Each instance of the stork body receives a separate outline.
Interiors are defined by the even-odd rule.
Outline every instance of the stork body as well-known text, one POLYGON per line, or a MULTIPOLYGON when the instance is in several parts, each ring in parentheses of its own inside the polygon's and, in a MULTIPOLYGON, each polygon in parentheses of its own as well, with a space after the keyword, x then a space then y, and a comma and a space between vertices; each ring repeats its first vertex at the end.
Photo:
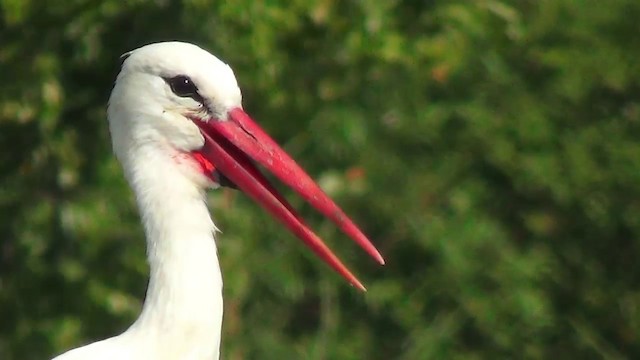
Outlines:
POLYGON ((126 360, 218 359, 223 312, 222 279, 214 236, 216 230, 206 206, 206 189, 218 187, 222 176, 228 178, 280 220, 337 271, 355 286, 363 288, 358 281, 303 222, 282 196, 276 192, 249 159, 261 163, 334 221, 380 262, 382 258, 368 241, 341 211, 310 179, 242 110, 241 94, 232 70, 214 56, 197 46, 185 43, 168 42, 148 45, 126 54, 109 102, 108 115, 114 151, 134 192, 146 234, 150 279, 147 295, 141 314, 131 327, 120 335, 72 350, 58 356, 55 360, 115 359, 126 360))
POLYGON ((206 205, 205 188, 215 185, 202 172, 198 163, 185 154, 200 147, 205 142, 197 126, 187 121, 180 121, 180 113, 199 106, 193 99, 172 99, 166 91, 164 77, 172 77, 185 72, 211 72, 200 76, 216 76, 225 87, 215 98, 236 106, 240 104, 240 93, 230 68, 203 50, 193 45, 177 43, 153 44, 129 54, 124 63, 109 102, 108 115, 114 150, 123 167, 125 175, 134 192, 146 234, 150 279, 145 302, 140 316, 132 326, 123 334, 70 351, 55 360, 88 359, 218 359, 223 310, 222 279, 214 238, 215 228, 206 205), (182 64, 187 57, 192 65, 182 64))

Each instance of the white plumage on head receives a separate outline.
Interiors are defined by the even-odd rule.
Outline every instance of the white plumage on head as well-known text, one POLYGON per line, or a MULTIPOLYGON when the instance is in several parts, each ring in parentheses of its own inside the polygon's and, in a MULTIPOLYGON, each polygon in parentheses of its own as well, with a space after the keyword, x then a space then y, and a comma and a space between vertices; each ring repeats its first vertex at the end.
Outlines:
POLYGON ((186 116, 195 112, 204 118, 226 113, 228 109, 241 106, 241 95, 234 75, 230 67, 206 51, 192 44, 176 42, 150 44, 126 54, 109 101, 108 116, 113 148, 134 191, 146 233, 151 277, 146 299, 141 315, 131 327, 120 335, 70 351, 55 360, 88 359, 218 359, 222 317, 222 279, 213 235, 215 228, 206 206, 204 189, 215 185, 201 170, 188 153, 203 146, 204 139, 198 127, 186 116), (195 83, 206 104, 173 93, 167 81, 177 76, 185 76, 195 83))

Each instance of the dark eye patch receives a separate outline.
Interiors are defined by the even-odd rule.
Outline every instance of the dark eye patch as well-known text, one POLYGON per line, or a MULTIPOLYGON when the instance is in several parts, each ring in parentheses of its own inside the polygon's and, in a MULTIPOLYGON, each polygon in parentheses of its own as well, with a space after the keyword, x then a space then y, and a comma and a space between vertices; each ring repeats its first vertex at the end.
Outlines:
POLYGON ((203 98, 198 94, 198 90, 196 86, 191 79, 187 76, 179 75, 171 78, 164 78, 174 94, 180 97, 189 97, 201 103, 203 102, 203 98))

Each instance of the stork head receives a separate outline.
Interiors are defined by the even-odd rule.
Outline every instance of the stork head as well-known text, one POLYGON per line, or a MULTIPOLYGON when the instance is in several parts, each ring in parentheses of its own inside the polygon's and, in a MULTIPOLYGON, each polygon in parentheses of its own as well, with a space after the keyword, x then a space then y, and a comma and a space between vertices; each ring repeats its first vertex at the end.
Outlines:
POLYGON ((201 186, 217 186, 216 182, 210 180, 197 165, 197 161, 190 154, 204 145, 205 140, 194 119, 203 122, 226 119, 228 109, 241 108, 241 94, 234 75, 230 67, 208 52, 192 44, 177 42, 154 43, 122 55, 122 67, 117 79, 109 102, 108 115, 114 151, 122 162, 137 161, 138 151, 141 147, 172 159, 175 171, 179 171, 201 186))
POLYGON ((319 187, 242 109, 241 93, 233 72, 229 66, 208 52, 192 44, 176 42, 166 42, 148 45, 126 53, 109 102, 108 115, 114 151, 127 170, 144 153, 163 158, 171 168, 161 170, 180 172, 187 179, 200 187, 213 187, 231 183, 255 200, 279 220, 333 268, 355 286, 364 289, 362 285, 321 240, 305 223, 283 196, 278 193, 255 165, 261 165, 294 190, 319 211, 330 219, 380 263, 385 263, 380 254, 364 235, 343 212, 319 187))

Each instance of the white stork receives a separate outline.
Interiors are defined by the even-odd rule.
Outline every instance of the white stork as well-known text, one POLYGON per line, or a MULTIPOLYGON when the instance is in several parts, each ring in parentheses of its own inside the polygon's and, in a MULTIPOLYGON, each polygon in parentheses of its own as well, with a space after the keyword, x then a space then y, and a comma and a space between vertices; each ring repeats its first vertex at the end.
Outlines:
POLYGON ((363 286, 318 237, 312 232, 289 204, 270 184, 253 163, 257 162, 294 190, 319 211, 333 221, 380 263, 385 263, 378 251, 342 211, 318 186, 242 109, 240 88, 230 67, 208 52, 192 44, 176 42, 166 42, 148 45, 123 55, 124 60, 109 101, 108 116, 114 151, 134 192, 145 229, 150 276, 146 300, 139 318, 122 334, 69 351, 55 358, 59 360, 82 359, 151 359, 218 359, 223 315, 222 280, 214 237, 216 229, 207 209, 205 190, 227 184, 235 186, 246 193, 280 221, 335 270, 357 288, 364 290, 363 286))

